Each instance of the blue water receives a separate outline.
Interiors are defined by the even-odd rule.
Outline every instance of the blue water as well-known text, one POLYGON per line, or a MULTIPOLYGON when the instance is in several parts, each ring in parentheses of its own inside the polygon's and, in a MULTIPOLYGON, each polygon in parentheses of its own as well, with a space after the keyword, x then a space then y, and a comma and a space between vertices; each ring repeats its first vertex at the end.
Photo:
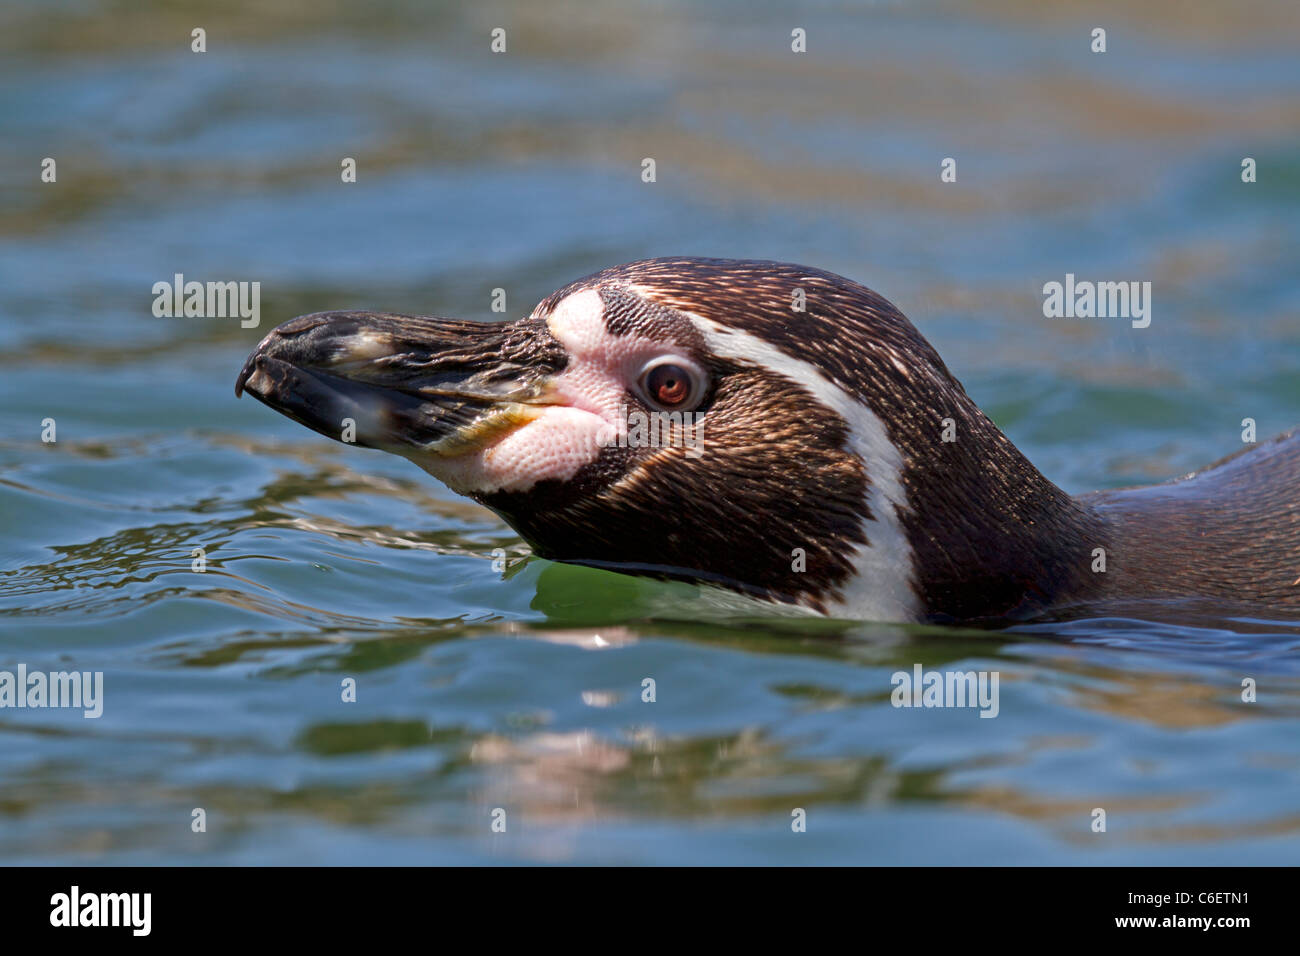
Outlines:
POLYGON ((1202 0, 1168 11, 1083 4, 700 4, 630 1, 585 5, 10 3, 0 24, 0 669, 103 671, 105 712, 0 709, 0 860, 13 863, 1292 863, 1300 852, 1300 627, 1268 614, 1187 620, 1086 620, 994 630, 703 620, 684 589, 534 559, 508 526, 396 458, 330 443, 232 391, 243 358, 270 327, 301 312, 358 307, 491 319, 491 289, 505 287, 512 318, 570 279, 618 262, 666 253, 787 259, 837 271, 878 289, 911 317, 980 404, 1047 475, 1071 492, 1167 479, 1238 449, 1245 416, 1264 438, 1300 423, 1300 116, 1294 4, 1257 3, 1245 14, 1202 0), (1152 281, 1153 324, 1043 318, 1041 286, 1065 276, 1152 281), (262 282, 262 323, 153 317, 151 285, 173 277, 262 282), (891 707, 891 674, 925 668, 1000 672, 1000 713, 891 707), (1107 26, 1108 53, 1089 53, 1089 32, 1107 26), (494 26, 508 29, 508 53, 487 51, 494 26), (958 182, 939 183, 942 158, 958 159, 958 182), (1258 183, 1240 182, 1241 157, 1257 159, 1258 183), (808 53, 789 52, 793 27, 808 30, 808 53), (357 183, 339 181, 342 157, 358 160, 357 183), (208 52, 190 53, 190 30, 207 29, 208 52), (57 159, 57 183, 39 181, 45 156, 57 159), (657 159, 658 182, 640 181, 645 156, 657 159), (493 549, 510 554, 508 573, 492 571, 493 549), (1257 681, 1258 701, 1241 700, 1242 679, 1257 681))

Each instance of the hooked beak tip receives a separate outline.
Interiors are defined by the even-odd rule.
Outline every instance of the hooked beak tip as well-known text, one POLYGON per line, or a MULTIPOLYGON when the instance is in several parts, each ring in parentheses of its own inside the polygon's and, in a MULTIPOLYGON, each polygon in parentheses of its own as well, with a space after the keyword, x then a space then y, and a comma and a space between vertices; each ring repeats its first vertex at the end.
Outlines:
POLYGON ((249 356, 237 377, 234 388, 236 399, 242 397, 246 384, 256 371, 256 365, 258 357, 256 353, 249 356))

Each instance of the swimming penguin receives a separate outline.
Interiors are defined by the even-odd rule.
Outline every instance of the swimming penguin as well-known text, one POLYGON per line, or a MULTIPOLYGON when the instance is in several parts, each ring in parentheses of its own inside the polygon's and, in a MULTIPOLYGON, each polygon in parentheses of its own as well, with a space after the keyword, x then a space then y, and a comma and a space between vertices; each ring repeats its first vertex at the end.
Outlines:
POLYGON ((1294 431, 1167 484, 1071 497, 1046 479, 972 401, 932 347, 893 305, 867 287, 819 269, 771 261, 661 257, 609 268, 564 286, 516 322, 490 323, 368 312, 328 312, 297 317, 269 333, 248 358, 235 386, 326 437, 397 453, 502 516, 541 557, 718 587, 786 608, 850 619, 905 621, 1017 619, 1110 603, 1204 598, 1265 610, 1300 611, 1300 434, 1294 431))

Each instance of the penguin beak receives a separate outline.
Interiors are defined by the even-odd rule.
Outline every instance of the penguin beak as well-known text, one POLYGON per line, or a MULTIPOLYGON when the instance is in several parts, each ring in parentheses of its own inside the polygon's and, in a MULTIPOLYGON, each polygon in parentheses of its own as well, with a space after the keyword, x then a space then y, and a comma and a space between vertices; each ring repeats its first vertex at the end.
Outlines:
POLYGON ((361 312, 330 312, 299 316, 270 331, 248 358, 235 383, 236 397, 245 391, 280 413, 334 440, 411 456, 452 457, 471 452, 538 417, 544 405, 553 404, 548 381, 563 366, 563 356, 545 343, 536 343, 520 323, 493 323, 361 312))

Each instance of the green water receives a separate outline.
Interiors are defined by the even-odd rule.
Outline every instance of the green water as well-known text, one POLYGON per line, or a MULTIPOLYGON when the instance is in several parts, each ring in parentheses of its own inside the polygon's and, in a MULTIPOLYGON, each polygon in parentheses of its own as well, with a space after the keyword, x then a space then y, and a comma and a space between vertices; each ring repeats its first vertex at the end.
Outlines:
POLYGON ((0 29, 0 669, 103 671, 104 713, 0 709, 0 859, 6 862, 233 863, 649 862, 654 863, 1290 863, 1300 850, 1300 627, 1268 615, 1188 623, 1107 619, 989 631, 706 619, 684 589, 532 559, 508 526, 396 458, 329 443, 232 391, 243 358, 270 327, 300 312, 354 307, 490 318, 491 289, 505 287, 512 317, 572 278, 620 261, 670 254, 789 259, 840 272, 880 290, 912 318, 983 407, 1048 475, 1072 492, 1166 479, 1238 449, 1246 416, 1263 438, 1300 423, 1300 137, 1295 5, 1183 3, 1177 12, 1077 3, 812 5, 629 3, 613 4, 9 4, 0 29), (1152 324, 1043 318, 1041 287, 1064 276, 1153 282, 1152 324), (262 323, 153 317, 151 286, 173 277, 262 282, 262 323), (925 668, 1000 672, 1000 713, 891 707, 891 674, 925 668), (1108 26, 1108 53, 1087 50, 1096 23, 1108 26), (487 51, 494 26, 508 28, 508 53, 487 51), (958 182, 939 183, 942 158, 958 159, 958 182), (343 156, 358 159, 357 183, 339 182, 343 156), (1241 157, 1257 159, 1258 183, 1240 182, 1241 157), (789 52, 794 26, 808 30, 808 53, 789 52), (190 52, 190 30, 207 29, 208 53, 190 52), (57 183, 39 181, 45 156, 57 158, 57 183), (658 182, 640 181, 645 156, 657 158, 658 182), (807 833, 791 832, 793 809, 807 811, 807 833), (1245 677, 1258 682, 1258 701, 1241 701, 1245 677))

